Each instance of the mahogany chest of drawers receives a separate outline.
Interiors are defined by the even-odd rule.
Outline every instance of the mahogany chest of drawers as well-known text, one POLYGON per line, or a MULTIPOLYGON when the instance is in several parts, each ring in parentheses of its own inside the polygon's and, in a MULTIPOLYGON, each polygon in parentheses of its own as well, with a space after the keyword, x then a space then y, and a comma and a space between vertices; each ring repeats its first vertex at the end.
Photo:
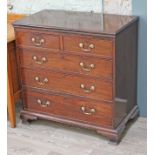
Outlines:
POLYGON ((75 125, 95 130, 99 133, 107 137, 112 141, 119 142, 123 131, 128 120, 134 118, 138 113, 138 109, 136 101, 137 59, 137 41, 138 17, 128 16, 112 15, 96 13, 75 12, 61 11, 44 10, 14 23, 16 37, 17 55, 22 87, 22 96, 24 108, 21 112, 21 119, 25 121, 41 119, 46 119, 68 124, 75 125))

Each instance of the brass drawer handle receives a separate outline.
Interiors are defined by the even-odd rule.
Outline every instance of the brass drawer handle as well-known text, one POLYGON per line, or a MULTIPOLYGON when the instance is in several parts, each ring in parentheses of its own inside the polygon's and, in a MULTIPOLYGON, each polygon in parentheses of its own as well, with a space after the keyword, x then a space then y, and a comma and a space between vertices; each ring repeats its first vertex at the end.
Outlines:
POLYGON ((32 37, 32 43, 36 46, 42 46, 45 41, 44 39, 40 39, 38 42, 36 38, 32 37))
POLYGON ((81 106, 81 111, 86 115, 91 115, 95 113, 96 113, 96 109, 92 108, 93 109, 89 109, 83 106, 81 106))
POLYGON ((48 100, 44 102, 40 99, 37 99, 37 103, 42 107, 48 107, 50 105, 50 101, 48 101, 48 100))
POLYGON ((95 64, 91 64, 87 66, 82 62, 80 62, 80 65, 83 70, 89 72, 93 69, 95 68, 95 64))
POLYGON ((41 65, 47 62, 47 58, 46 57, 42 57, 41 60, 40 59, 39 61, 37 56, 33 56, 32 58, 35 62, 36 63, 40 65, 41 65))
POLYGON ((94 85, 89 88, 88 88, 83 84, 80 85, 80 86, 83 90, 84 92, 89 93, 93 92, 95 90, 95 86, 94 85))
POLYGON ((80 47, 82 51, 87 52, 91 52, 91 50, 95 48, 95 45, 93 44, 91 44, 87 47, 89 48, 84 48, 84 43, 79 43, 79 47, 80 47))
POLYGON ((35 78, 35 82, 36 80, 38 84, 41 85, 46 85, 44 84, 48 83, 48 78, 46 78, 42 81, 44 82, 41 82, 39 77, 37 75, 35 78))

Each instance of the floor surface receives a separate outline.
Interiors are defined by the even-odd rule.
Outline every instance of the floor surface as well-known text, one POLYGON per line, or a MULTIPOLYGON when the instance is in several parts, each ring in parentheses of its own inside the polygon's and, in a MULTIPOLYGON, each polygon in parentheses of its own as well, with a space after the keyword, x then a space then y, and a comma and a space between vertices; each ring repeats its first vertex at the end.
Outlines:
POLYGON ((17 109, 17 127, 14 129, 10 128, 10 125, 8 121, 8 155, 147 155, 147 148, 146 150, 147 143, 147 129, 146 125, 147 123, 146 118, 139 118, 133 121, 130 121, 125 131, 124 136, 122 140, 119 145, 115 145, 109 144, 107 139, 92 131, 85 129, 70 126, 52 122, 48 121, 40 121, 42 120, 35 121, 30 124, 22 124, 19 118, 19 114, 20 106, 17 109))

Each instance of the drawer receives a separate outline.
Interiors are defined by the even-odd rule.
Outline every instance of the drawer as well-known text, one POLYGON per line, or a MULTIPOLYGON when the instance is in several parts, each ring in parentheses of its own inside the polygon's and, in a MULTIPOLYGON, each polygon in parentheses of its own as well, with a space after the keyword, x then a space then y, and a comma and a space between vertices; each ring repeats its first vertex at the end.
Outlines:
POLYGON ((31 111, 55 116, 66 119, 86 123, 92 124, 100 126, 112 126, 112 114, 113 110, 112 107, 112 103, 100 102, 92 102, 94 101, 79 98, 66 95, 47 94, 46 92, 42 93, 34 91, 27 90, 23 92, 24 100, 24 108, 31 111))
POLYGON ((16 30, 16 39, 17 45, 22 45, 36 47, 43 48, 47 48, 51 49, 58 50, 60 49, 59 36, 57 35, 47 33, 39 31, 25 30, 16 30))
POLYGON ((100 100, 112 100, 112 83, 109 81, 99 80, 95 78, 90 78, 87 76, 83 76, 71 74, 55 72, 48 72, 43 70, 39 70, 35 69, 36 70, 26 69, 22 69, 22 76, 23 84, 29 86, 34 87, 51 90, 59 92, 62 92, 79 96, 81 96, 93 99, 100 100))
POLYGON ((113 79, 112 78, 112 61, 107 60, 99 58, 90 57, 81 55, 81 56, 69 54, 60 53, 42 50, 21 49, 20 52, 20 57, 21 65, 22 67, 33 68, 41 68, 49 70, 58 70, 63 71, 72 72, 89 75, 92 76, 107 78, 113 79))
POLYGON ((91 37, 87 37, 71 36, 65 36, 63 37, 64 45, 64 51, 69 51, 74 52, 85 53, 89 54, 102 56, 105 57, 112 58, 112 50, 113 46, 112 45, 112 41, 97 39, 95 39, 91 37))

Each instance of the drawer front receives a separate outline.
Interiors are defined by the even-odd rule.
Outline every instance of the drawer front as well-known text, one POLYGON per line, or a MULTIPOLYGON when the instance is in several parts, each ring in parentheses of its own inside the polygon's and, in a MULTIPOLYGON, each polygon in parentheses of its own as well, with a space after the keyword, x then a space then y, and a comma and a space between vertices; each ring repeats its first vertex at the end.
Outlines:
POLYGON ((40 70, 41 71, 26 69, 22 69, 22 74, 23 84, 28 86, 40 88, 45 89, 52 90, 60 92, 64 92, 70 94, 86 97, 93 99, 100 100, 112 100, 112 83, 110 82, 106 82, 102 80, 98 80, 94 78, 88 78, 88 76, 81 76, 73 75, 65 73, 52 72, 40 70))
POLYGON ((112 124, 112 105, 111 103, 99 102, 94 102, 90 100, 85 100, 83 99, 70 96, 54 95, 55 94, 47 95, 47 93, 40 93, 33 91, 24 91, 24 103, 25 109, 36 112, 52 115, 63 118, 82 122, 96 125, 101 126, 111 126, 112 124))
POLYGON ((66 71, 70 72, 74 72, 88 75, 100 77, 108 78, 112 79, 112 61, 105 60, 103 59, 90 57, 82 56, 71 55, 62 53, 57 53, 45 51, 35 50, 21 49, 20 52, 20 59, 22 67, 35 68, 37 67, 47 69, 66 71))
POLYGON ((17 45, 22 45, 36 47, 43 48, 47 48, 51 49, 58 50, 60 49, 59 36, 57 35, 49 34, 44 32, 28 30, 29 31, 24 31, 16 30, 16 39, 17 45))
POLYGON ((78 37, 70 36, 65 36, 63 37, 64 45, 64 51, 69 51, 74 52, 85 53, 95 55, 99 55, 105 57, 112 58, 112 41, 103 40, 99 39, 94 39, 90 37, 80 37, 76 36, 78 37))

